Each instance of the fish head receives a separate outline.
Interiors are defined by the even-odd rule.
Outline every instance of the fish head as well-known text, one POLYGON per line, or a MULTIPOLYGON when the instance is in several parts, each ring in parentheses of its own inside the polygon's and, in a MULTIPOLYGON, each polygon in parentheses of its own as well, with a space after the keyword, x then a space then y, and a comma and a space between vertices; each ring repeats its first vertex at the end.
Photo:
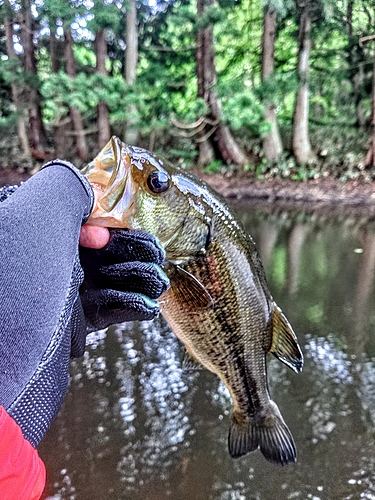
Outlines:
POLYGON ((116 137, 112 137, 110 141, 90 164, 82 170, 96 193, 96 204, 87 224, 115 228, 126 228, 132 230, 142 230, 155 235, 165 249, 167 260, 177 264, 194 257, 205 250, 209 243, 212 221, 209 206, 204 202, 203 189, 181 170, 157 158, 145 149, 126 145, 116 137))

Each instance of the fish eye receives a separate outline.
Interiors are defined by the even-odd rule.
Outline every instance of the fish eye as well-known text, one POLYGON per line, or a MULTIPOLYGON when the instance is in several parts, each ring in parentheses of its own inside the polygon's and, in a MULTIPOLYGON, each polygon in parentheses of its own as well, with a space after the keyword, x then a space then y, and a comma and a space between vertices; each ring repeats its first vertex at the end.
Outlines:
POLYGON ((147 179, 147 184, 151 192, 156 193, 161 193, 165 191, 169 188, 169 176, 164 172, 156 170, 149 174, 148 178, 147 179))

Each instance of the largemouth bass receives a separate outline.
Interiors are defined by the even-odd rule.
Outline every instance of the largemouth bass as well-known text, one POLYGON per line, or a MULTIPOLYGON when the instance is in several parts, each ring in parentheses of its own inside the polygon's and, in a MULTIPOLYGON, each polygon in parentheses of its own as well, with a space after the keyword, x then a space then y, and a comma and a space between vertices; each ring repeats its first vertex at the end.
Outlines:
POLYGON ((166 252, 165 270, 171 281, 170 289, 160 298, 161 312, 175 334, 186 347, 188 363, 199 363, 218 376, 229 390, 234 405, 228 439, 230 456, 237 458, 259 448, 267 460, 284 465, 297 460, 294 440, 277 406, 270 398, 267 380, 266 354, 271 353, 297 373, 302 369, 303 358, 296 336, 286 318, 271 296, 262 264, 253 240, 244 230, 236 217, 217 193, 201 180, 160 160, 144 149, 128 146, 114 136, 109 143, 83 171, 99 196, 99 200, 89 220, 89 224, 146 231, 157 236, 166 252))

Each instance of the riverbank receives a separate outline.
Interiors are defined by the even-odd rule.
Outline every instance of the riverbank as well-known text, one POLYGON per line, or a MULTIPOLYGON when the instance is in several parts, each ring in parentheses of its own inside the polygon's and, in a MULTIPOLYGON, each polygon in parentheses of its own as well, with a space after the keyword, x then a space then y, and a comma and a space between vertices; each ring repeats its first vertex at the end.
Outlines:
MULTIPOLYGON (((375 214, 375 182, 369 183, 362 180, 340 181, 330 177, 304 181, 295 181, 279 179, 261 180, 255 180, 248 176, 232 177, 219 174, 211 175, 196 171, 194 173, 204 180, 226 198, 233 200, 251 200, 255 202, 273 203, 273 202, 302 205, 361 207, 373 208, 375 214)), ((18 184, 29 179, 30 173, 3 168, 0 171, 0 185, 18 184)))
POLYGON ((262 200, 270 202, 277 201, 285 201, 299 203, 337 204, 370 206, 375 205, 375 183, 368 183, 359 180, 342 182, 332 178, 322 178, 317 180, 299 181, 283 180, 279 179, 261 180, 254 180, 246 179, 246 177, 232 178, 221 175, 212 175, 200 174, 200 177, 208 183, 225 197, 238 200, 245 199, 262 200))
POLYGON ((282 179, 258 180, 252 180, 248 178, 230 178, 220 175, 210 175, 202 174, 199 176, 208 183, 228 200, 229 204, 241 205, 242 201, 246 205, 250 204, 268 213, 272 213, 280 211, 297 211, 323 216, 345 218, 354 217, 355 219, 364 218, 368 221, 375 219, 375 182, 366 182, 362 180, 340 181, 331 177, 305 181, 294 181, 282 179))

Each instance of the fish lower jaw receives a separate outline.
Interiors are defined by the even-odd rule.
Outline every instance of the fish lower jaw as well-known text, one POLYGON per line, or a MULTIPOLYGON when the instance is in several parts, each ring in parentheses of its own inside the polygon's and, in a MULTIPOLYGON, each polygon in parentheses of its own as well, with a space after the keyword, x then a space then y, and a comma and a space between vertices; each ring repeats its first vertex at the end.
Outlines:
POLYGON ((129 225, 124 225, 124 222, 117 219, 117 218, 110 216, 102 216, 104 215, 97 216, 93 213, 89 218, 88 222, 87 223, 88 225, 104 227, 110 228, 133 229, 128 226, 129 225))

